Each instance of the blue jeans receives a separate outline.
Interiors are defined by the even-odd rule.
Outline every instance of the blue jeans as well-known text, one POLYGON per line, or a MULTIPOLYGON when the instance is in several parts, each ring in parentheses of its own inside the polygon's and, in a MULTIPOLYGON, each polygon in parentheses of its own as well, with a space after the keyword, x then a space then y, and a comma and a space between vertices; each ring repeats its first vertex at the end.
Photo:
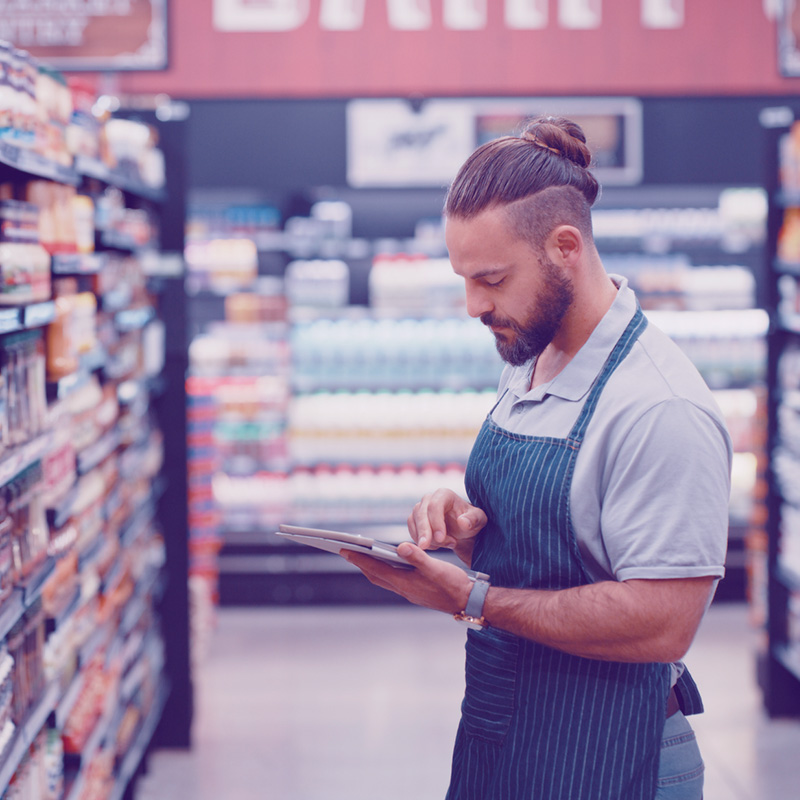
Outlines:
POLYGON ((702 800, 704 770, 704 766, 694 732, 689 723, 681 712, 677 712, 666 721, 662 740, 657 789, 655 800, 702 800))

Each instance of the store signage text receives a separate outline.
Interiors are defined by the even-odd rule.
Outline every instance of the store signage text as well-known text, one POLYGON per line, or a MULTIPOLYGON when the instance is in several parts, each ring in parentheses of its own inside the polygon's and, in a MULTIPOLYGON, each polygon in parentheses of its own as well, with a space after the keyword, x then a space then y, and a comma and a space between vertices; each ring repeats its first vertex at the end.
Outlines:
POLYGON ((0 38, 13 42, 19 47, 42 46, 79 46, 83 41, 85 30, 92 17, 125 17, 131 14, 131 0, 0 0, 0 38))
MULTIPOLYGON (((311 16, 311 0, 214 0, 214 26, 221 31, 249 31, 282 32, 294 30, 306 24, 311 16)), ((389 28, 405 31, 424 31, 433 28, 434 18, 431 0, 369 0, 384 7, 389 28)), ((366 0, 321 0, 317 23, 323 31, 354 31, 363 28, 366 0)), ((488 26, 488 3, 495 0, 441 0, 441 22, 445 28, 453 30, 482 30, 488 26)), ((504 0, 504 25, 511 29, 544 29, 550 24, 548 14, 549 0, 504 0)), ((602 23, 602 0, 557 0, 557 25, 564 28, 579 29, 599 28, 602 23)), ((645 28, 681 28, 684 23, 684 0, 640 0, 640 23, 645 28)))
POLYGON ((166 0, 0 0, 0 39, 7 41, 56 67, 68 69, 111 69, 116 68, 161 69, 166 65, 166 0))

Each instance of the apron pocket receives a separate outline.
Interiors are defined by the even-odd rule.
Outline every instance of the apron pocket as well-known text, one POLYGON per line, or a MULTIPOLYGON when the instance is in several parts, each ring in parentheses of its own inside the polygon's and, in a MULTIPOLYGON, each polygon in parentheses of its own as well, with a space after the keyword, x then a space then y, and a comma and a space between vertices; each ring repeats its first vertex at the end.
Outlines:
POLYGON ((462 707, 462 721, 469 735, 491 742, 500 742, 508 732, 515 706, 515 693, 519 640, 510 634, 490 629, 481 631, 469 630, 466 646, 465 695, 462 707))

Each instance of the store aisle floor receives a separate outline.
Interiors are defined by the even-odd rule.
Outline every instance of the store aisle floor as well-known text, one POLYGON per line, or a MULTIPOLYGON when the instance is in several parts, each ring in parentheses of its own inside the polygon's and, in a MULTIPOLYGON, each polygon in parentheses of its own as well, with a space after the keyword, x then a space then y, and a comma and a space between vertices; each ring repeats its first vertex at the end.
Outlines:
MULTIPOLYGON (((196 680, 195 744, 190 752, 158 751, 150 758, 150 771, 138 784, 136 800, 159 800, 178 797, 205 800, 442 800, 447 785, 450 754, 463 686, 463 629, 444 615, 404 606, 363 608, 298 608, 222 609, 209 653, 196 680)), ((744 605, 714 605, 687 660, 705 696, 707 713, 694 721, 707 764, 705 800, 794 800, 800 781, 800 721, 768 721, 762 713, 754 673, 755 633, 748 624, 744 605)))

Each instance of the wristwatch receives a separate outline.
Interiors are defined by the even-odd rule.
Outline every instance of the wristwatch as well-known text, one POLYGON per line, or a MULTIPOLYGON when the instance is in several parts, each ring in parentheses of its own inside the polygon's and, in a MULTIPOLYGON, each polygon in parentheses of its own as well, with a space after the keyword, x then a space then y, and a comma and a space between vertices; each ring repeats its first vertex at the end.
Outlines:
POLYGON ((490 587, 489 576, 483 573, 468 572, 468 574, 473 583, 465 609, 454 615, 454 619, 474 629, 481 629, 489 626, 483 615, 483 608, 486 596, 490 587))

